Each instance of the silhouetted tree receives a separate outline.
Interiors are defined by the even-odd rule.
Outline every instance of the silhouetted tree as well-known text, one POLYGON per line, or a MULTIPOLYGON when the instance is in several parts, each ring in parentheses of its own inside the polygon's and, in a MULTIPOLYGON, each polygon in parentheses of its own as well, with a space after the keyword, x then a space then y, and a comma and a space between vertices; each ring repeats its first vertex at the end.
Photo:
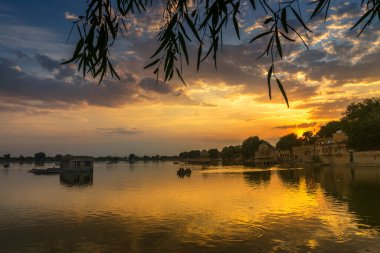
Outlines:
POLYGON ((276 145, 276 148, 282 150, 291 150, 293 146, 299 146, 302 144, 302 140, 298 138, 296 134, 295 133, 291 133, 281 137, 280 138, 276 145))
POLYGON ((139 157, 134 154, 130 154, 128 157, 128 160, 131 161, 136 161, 138 158, 139 157))
POLYGON ((325 125, 321 127, 319 131, 318 131, 316 135, 320 137, 326 138, 328 137, 332 137, 332 135, 338 131, 343 129, 343 126, 341 121, 330 121, 325 125))
POLYGON ((218 149, 209 149, 208 152, 209 158, 213 160, 219 158, 219 153, 218 149))
POLYGON ((306 144, 314 144, 317 139, 316 135, 315 137, 312 131, 307 131, 302 134, 303 139, 302 141, 306 144))
POLYGON ((160 156, 158 155, 154 155, 156 156, 152 156, 152 160, 155 161, 159 161, 160 160, 160 156))
POLYGON ((189 158, 192 159, 196 159, 200 158, 201 154, 201 151, 199 150, 193 150, 189 152, 189 158))
POLYGON ((43 152, 37 152, 39 153, 35 153, 34 156, 34 160, 40 162, 44 162, 46 158, 46 154, 43 152))
POLYGON ((256 152, 257 151, 259 146, 262 142, 258 136, 252 136, 254 137, 250 137, 244 140, 241 147, 241 152, 243 156, 245 159, 249 159, 254 157, 254 152, 256 152))
POLYGON ((348 141, 348 145, 354 149, 363 150, 380 149, 380 98, 368 98, 361 102, 351 103, 343 114, 341 121, 343 125, 344 131, 349 137, 348 141))
POLYGON ((228 147, 224 147, 221 152, 220 155, 222 157, 223 161, 227 161, 239 158, 241 155, 241 147, 239 146, 230 146, 228 147))
POLYGON ((59 154, 57 154, 54 158, 54 160, 59 161, 61 161, 63 157, 63 155, 59 154))
POLYGON ((189 152, 182 152, 179 154, 179 158, 182 159, 188 159, 189 157, 189 152))

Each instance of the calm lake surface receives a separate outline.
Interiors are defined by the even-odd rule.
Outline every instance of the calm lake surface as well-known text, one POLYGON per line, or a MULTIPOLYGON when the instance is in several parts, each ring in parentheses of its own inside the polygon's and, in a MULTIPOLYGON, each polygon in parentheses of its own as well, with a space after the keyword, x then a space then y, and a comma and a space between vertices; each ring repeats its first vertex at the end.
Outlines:
POLYGON ((191 177, 178 178, 176 174, 178 166, 168 162, 150 163, 122 164, 95 163, 94 174, 58 176, 34 175, 26 172, 34 166, 30 164, 11 164, 9 169, 0 168, 0 252, 222 252, 380 252, 380 168, 361 168, 336 167, 281 169, 274 167, 266 170, 240 167, 211 167, 203 169, 194 166, 191 177))

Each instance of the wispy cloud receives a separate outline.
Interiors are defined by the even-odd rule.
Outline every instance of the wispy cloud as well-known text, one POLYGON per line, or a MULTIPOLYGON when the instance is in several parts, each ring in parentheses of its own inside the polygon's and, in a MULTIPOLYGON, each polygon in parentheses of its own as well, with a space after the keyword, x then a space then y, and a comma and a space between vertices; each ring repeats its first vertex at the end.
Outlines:
POLYGON ((308 123, 304 123, 291 125, 287 125, 277 126, 273 127, 273 129, 287 129, 300 128, 304 128, 313 127, 317 125, 319 123, 317 122, 312 122, 308 123))
POLYGON ((78 19, 78 16, 74 14, 67 12, 65 12, 64 15, 66 20, 68 20, 73 21, 78 19))
POLYGON ((142 133, 143 132, 135 128, 117 127, 115 128, 96 128, 97 132, 103 135, 134 135, 142 133))

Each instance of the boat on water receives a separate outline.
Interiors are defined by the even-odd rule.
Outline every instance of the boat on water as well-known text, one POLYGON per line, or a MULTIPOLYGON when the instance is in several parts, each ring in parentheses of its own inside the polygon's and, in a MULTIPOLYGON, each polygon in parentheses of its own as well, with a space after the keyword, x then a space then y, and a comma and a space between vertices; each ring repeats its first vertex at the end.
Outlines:
POLYGON ((68 172, 92 172, 93 170, 93 166, 94 162, 92 157, 86 156, 75 156, 67 155, 62 158, 62 159, 60 163, 60 167, 47 168, 43 168, 39 169, 40 168, 34 168, 28 172, 38 175, 42 175, 57 174, 68 172))
POLYGON ((185 176, 185 175, 187 176, 191 175, 191 170, 192 169, 188 168, 185 169, 181 167, 181 169, 180 167, 177 171, 177 175, 180 176, 185 176))
POLYGON ((47 175, 58 174, 62 172, 62 170, 61 169, 56 167, 52 167, 52 168, 41 169, 35 168, 32 169, 28 172, 36 174, 37 175, 47 175))
POLYGON ((8 163, 4 163, 3 166, 5 168, 9 168, 10 164, 8 163))

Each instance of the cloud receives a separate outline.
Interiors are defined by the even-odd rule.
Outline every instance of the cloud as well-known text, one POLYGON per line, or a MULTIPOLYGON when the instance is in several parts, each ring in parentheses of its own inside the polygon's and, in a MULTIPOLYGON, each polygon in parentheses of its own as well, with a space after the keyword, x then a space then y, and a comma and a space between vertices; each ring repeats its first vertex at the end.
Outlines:
POLYGON ((1 33, 0 34, 0 40, 3 46, 11 50, 18 51, 16 50, 39 52, 58 54, 61 54, 66 51, 67 47, 64 42, 66 41, 62 38, 61 39, 61 34, 53 32, 52 30, 46 28, 27 25, 19 25, 2 23, 0 26, 1 33))
MULTIPOLYGON (((156 82, 151 70, 144 70, 143 66, 148 62, 151 55, 159 45, 153 35, 160 25, 156 20, 161 20, 161 9, 156 6, 148 14, 136 17, 130 22, 144 34, 140 36, 133 30, 127 34, 128 43, 118 40, 117 46, 112 49, 112 59, 118 72, 125 73, 121 82, 114 80, 105 80, 104 86, 98 87, 91 81, 82 79, 73 65, 59 66, 58 56, 51 58, 43 53, 38 46, 34 58, 44 70, 51 72, 49 78, 21 71, 18 76, 13 72, 0 78, 16 82, 15 88, 9 88, 10 84, 0 84, 0 92, 15 97, 32 100, 36 99, 53 105, 59 103, 74 105, 84 104, 113 107, 144 101, 158 103, 182 105, 215 106, 212 102, 214 98, 225 99, 235 96, 255 96, 256 102, 285 103, 275 82, 272 83, 272 102, 268 97, 266 73, 271 63, 269 58, 256 59, 265 48, 267 40, 260 40, 252 44, 246 43, 250 38, 244 38, 242 44, 234 44, 224 43, 222 52, 218 56, 218 69, 215 70, 212 59, 208 59, 203 62, 198 74, 195 67, 196 45, 189 43, 188 49, 192 66, 184 69, 184 77, 190 88, 185 89, 175 77, 170 83, 156 82), (221 82, 225 86, 237 87, 234 94, 228 94, 218 91, 213 92, 211 100, 206 94, 220 88, 221 82), (36 83, 27 82, 31 88, 23 90, 26 85, 20 83, 21 78, 26 81, 27 77, 36 83), (208 85, 203 89, 198 84, 200 80, 208 85), (196 88, 198 97, 192 93, 196 88), (57 95, 60 91, 62 96, 57 95)), ((345 3, 341 6, 335 6, 326 25, 322 25, 324 17, 311 20, 311 25, 315 27, 315 33, 323 42, 311 41, 310 52, 293 43, 284 46, 288 53, 285 60, 277 63, 276 70, 286 90, 291 105, 300 109, 298 101, 302 100, 306 108, 315 97, 333 91, 337 93, 330 96, 338 96, 346 82, 374 81, 380 79, 376 66, 376 61, 380 56, 380 47, 371 47, 371 43, 378 40, 378 36, 368 34, 366 38, 360 37, 357 43, 352 37, 342 38, 340 34, 332 34, 327 26, 334 22, 339 26, 342 22, 339 18, 351 20, 360 10, 358 4, 345 3), (296 79, 299 72, 304 75, 304 80, 296 79), (330 44, 323 44, 326 39, 330 44), (353 62, 357 58, 361 60, 353 62)), ((15 26, 16 33, 13 37, 25 38, 20 34, 29 26, 15 26)), ((33 27, 40 38, 42 34, 51 34, 50 30, 33 27)), ((316 105, 311 103, 311 113, 321 114, 316 105)), ((71 19, 77 16, 66 11, 65 17, 71 19)), ((13 63, 13 66, 19 66, 24 70, 24 66, 13 63)), ((246 24, 246 30, 254 24, 246 24)), ((36 44, 35 36, 30 40, 36 44)), ((6 42, 11 42, 8 35, 6 42)))
POLYGON ((66 20, 68 20, 73 21, 78 19, 78 16, 74 14, 67 12, 65 12, 64 15, 66 20))
POLYGON ((11 68, 17 71, 17 72, 21 72, 22 70, 20 66, 12 66, 11 68))
POLYGON ((35 57, 35 58, 40 65, 44 68, 50 71, 52 71, 59 68, 59 62, 54 60, 49 57, 45 55, 40 54, 36 54, 35 57))
POLYGON ((205 107, 216 107, 219 105, 211 103, 203 102, 201 105, 205 107))
POLYGON ((313 119, 336 119, 340 117, 350 103, 362 100, 364 98, 358 97, 348 97, 344 98, 337 98, 325 101, 316 102, 312 102, 301 104, 295 107, 297 109, 309 109, 310 111, 310 118, 313 119))
POLYGON ((100 134, 105 135, 133 135, 142 133, 143 132, 135 128, 117 127, 115 128, 98 128, 96 129, 100 134))
MULTIPOLYGON (((73 108, 85 106, 120 107, 125 105, 143 102, 150 104, 156 104, 161 103, 173 105, 175 104, 201 106, 203 102, 194 100, 188 96, 182 88, 184 86, 169 85, 159 81, 156 86, 156 80, 153 78, 145 78, 138 80, 136 75, 129 73, 127 68, 120 71, 121 80, 111 79, 105 79, 100 86, 95 80, 85 79, 76 72, 75 65, 59 65, 57 61, 45 55, 37 54, 35 58, 42 68, 49 71, 48 75, 38 75, 28 72, 17 65, 13 60, 6 58, 0 58, 0 99, 8 98, 7 103, 24 107, 26 112, 31 110, 27 108, 33 107, 37 109, 51 110, 73 108)), ((2 107, 3 111, 10 107, 2 107)))
POLYGON ((156 79, 150 78, 145 78, 141 80, 139 84, 140 87, 147 91, 150 91, 162 94, 165 94, 172 93, 174 88, 166 83, 161 82, 163 81, 158 81, 157 83, 156 79))
POLYGON ((202 102, 193 99, 187 95, 185 90, 180 86, 178 85, 165 83, 161 81, 157 81, 153 78, 148 77, 141 80, 138 85, 142 89, 138 91, 142 97, 149 101, 159 103, 163 103, 167 105, 184 105, 201 106, 202 102))
POLYGON ((300 128, 304 128, 313 127, 317 125, 319 123, 317 122, 312 122, 308 123, 304 123, 291 125, 287 125, 277 126, 273 127, 273 129, 287 129, 300 128))
POLYGON ((18 58, 20 59, 25 58, 29 58, 29 56, 20 50, 13 50, 13 52, 17 57, 18 58))
MULTIPOLYGON (((86 104, 91 105, 110 107, 117 107, 138 100, 138 94, 136 94, 136 85, 135 80, 121 81, 114 81, 106 80, 103 84, 99 86, 93 82, 87 80, 73 75, 70 82, 58 78, 64 76, 60 70, 55 78, 49 77, 41 77, 29 74, 11 67, 15 64, 9 59, 0 58, 0 96, 5 97, 12 98, 16 101, 38 101, 44 104, 49 104, 54 108, 57 103, 64 107, 69 107, 74 105, 79 106, 86 104)), ((49 69, 51 65, 44 63, 49 69)))

